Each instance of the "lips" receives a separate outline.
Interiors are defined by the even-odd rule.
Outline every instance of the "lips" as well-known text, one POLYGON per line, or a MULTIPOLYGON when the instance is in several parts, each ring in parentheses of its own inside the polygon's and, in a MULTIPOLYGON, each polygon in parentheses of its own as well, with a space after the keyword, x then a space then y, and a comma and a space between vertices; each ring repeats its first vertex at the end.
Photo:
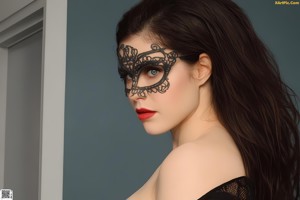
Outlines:
POLYGON ((144 108, 139 108, 141 109, 136 109, 136 113, 137 113, 139 119, 141 120, 145 120, 151 118, 154 114, 155 116, 156 111, 149 110, 144 108))

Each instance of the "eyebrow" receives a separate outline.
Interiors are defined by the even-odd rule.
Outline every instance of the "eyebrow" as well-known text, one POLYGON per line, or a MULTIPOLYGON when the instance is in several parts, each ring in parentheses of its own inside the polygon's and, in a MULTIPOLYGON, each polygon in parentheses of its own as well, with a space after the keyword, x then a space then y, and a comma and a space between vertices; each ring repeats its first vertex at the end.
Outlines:
POLYGON ((121 44, 118 48, 118 53, 119 63, 123 65, 125 63, 131 62, 135 62, 142 58, 146 56, 148 56, 152 58, 156 58, 160 59, 164 58, 165 59, 167 54, 170 54, 166 52, 165 51, 166 47, 160 47, 160 45, 154 43, 152 44, 151 45, 151 50, 140 53, 137 52, 139 51, 135 48, 129 45, 121 44), (155 53, 160 53, 163 55, 161 56, 150 56, 150 54, 154 54, 155 53))

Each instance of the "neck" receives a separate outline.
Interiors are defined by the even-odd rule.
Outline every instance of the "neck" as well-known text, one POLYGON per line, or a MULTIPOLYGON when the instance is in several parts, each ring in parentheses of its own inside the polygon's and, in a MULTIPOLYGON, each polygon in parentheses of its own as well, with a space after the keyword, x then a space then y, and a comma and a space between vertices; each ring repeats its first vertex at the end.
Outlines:
POLYGON ((203 88, 200 92, 199 104, 196 110, 192 113, 178 125, 170 131, 172 132, 173 149, 185 143, 194 141, 208 133, 209 133, 209 130, 215 127, 222 127, 222 126, 218 119, 215 111, 212 104, 210 90, 209 88, 203 88))

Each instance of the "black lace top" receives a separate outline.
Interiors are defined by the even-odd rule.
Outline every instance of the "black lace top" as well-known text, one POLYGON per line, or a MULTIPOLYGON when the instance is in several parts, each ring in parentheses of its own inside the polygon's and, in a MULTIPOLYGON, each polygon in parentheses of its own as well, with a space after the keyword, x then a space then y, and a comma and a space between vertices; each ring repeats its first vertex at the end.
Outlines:
POLYGON ((229 181, 213 189, 197 200, 252 200, 254 199, 253 194, 253 189, 251 181, 248 178, 243 176, 243 177, 236 178, 229 181))

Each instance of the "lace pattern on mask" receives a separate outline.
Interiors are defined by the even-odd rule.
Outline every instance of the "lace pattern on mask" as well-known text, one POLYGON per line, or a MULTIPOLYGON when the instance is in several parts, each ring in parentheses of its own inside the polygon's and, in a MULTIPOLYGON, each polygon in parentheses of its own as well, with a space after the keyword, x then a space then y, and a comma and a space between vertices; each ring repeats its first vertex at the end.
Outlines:
POLYGON ((124 81, 129 74, 132 78, 132 88, 129 89, 125 87, 126 97, 130 92, 132 96, 136 94, 141 97, 146 97, 146 94, 155 93, 164 93, 169 89, 170 85, 168 78, 168 75, 172 67, 175 63, 178 55, 175 51, 169 53, 165 52, 165 48, 160 47, 158 44, 151 44, 151 50, 138 54, 138 50, 128 45, 121 44, 118 49, 118 53, 119 65, 118 71, 121 77, 124 81), (140 66, 147 62, 155 65, 159 65, 163 66, 164 74, 161 80, 154 84, 149 86, 139 87, 138 84, 139 72, 140 66), (151 56, 151 54, 156 54, 157 52, 161 56, 151 56))

